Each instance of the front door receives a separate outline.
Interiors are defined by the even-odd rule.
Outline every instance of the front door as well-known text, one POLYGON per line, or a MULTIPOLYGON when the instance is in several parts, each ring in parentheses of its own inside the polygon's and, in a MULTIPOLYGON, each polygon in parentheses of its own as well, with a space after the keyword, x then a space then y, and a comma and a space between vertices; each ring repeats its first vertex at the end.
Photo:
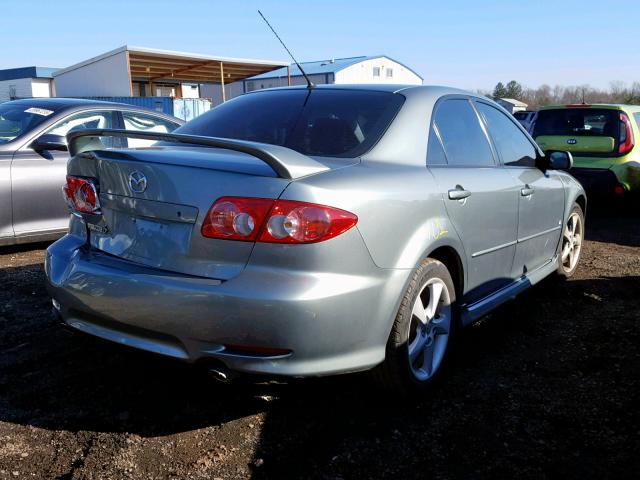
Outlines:
POLYGON ((564 188, 560 179, 552 172, 544 173, 535 167, 536 149, 530 140, 515 121, 495 107, 479 100, 476 104, 503 164, 518 186, 519 192, 518 237, 515 258, 513 268, 515 276, 521 276, 543 265, 553 258, 556 252, 562 229, 565 199, 564 188))
POLYGON ((528 168, 509 167, 508 169, 521 188, 518 228, 518 241, 514 266, 515 273, 520 275, 532 271, 550 261, 556 254, 562 230, 565 200, 563 184, 560 179, 551 172, 546 174, 534 167, 528 168))
POLYGON ((513 177, 496 163, 491 147, 478 115, 469 100, 465 98, 453 98, 439 102, 435 108, 429 142, 428 165, 440 189, 449 216, 464 246, 467 265, 467 286, 464 301, 472 302, 512 282, 512 265, 516 246, 519 191, 513 177))

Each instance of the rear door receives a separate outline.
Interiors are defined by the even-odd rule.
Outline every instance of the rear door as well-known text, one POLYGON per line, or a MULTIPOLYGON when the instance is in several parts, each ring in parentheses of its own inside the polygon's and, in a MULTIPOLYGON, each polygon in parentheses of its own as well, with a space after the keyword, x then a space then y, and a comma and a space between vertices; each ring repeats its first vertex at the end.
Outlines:
MULTIPOLYGON (((24 235, 47 232, 62 231, 68 227, 69 212, 62 195, 62 187, 65 183, 67 167, 68 153, 59 151, 35 151, 27 145, 14 154, 11 170, 12 192, 13 227, 16 235, 24 235)), ((65 135, 72 129, 103 128, 112 128, 113 120, 113 111, 93 110, 72 114, 58 122, 42 133, 65 135)))
POLYGON ((544 173, 535 167, 536 150, 532 143, 511 118, 495 107, 484 102, 477 101, 476 105, 487 126, 488 131, 501 161, 505 168, 513 177, 519 188, 518 238, 512 276, 518 276, 534 270, 550 260, 555 255, 561 231, 564 209, 564 188, 562 182, 552 171, 544 173))
POLYGON ((456 97, 442 100, 435 107, 429 140, 428 165, 438 184, 449 216, 464 246, 467 263, 467 290, 466 301, 473 301, 481 298, 512 281, 512 264, 516 246, 519 190, 513 177, 497 164, 484 128, 472 104, 469 99, 456 97))

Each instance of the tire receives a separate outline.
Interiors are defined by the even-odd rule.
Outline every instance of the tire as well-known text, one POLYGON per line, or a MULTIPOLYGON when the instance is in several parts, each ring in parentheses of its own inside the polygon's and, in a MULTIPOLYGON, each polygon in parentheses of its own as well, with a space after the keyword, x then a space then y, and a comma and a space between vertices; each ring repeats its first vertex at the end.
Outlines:
POLYGON ((424 394, 440 376, 445 366, 451 338, 458 321, 457 315, 455 289, 451 276, 444 264, 434 259, 426 258, 416 270, 404 294, 387 343, 385 361, 371 372, 377 383, 387 391, 404 395, 424 394), (439 291, 440 302, 433 302, 439 291))
POLYGON ((573 276, 578 266, 582 250, 582 246, 584 241, 584 214, 581 207, 575 203, 563 228, 561 240, 559 246, 557 272, 561 277, 568 278, 573 276))

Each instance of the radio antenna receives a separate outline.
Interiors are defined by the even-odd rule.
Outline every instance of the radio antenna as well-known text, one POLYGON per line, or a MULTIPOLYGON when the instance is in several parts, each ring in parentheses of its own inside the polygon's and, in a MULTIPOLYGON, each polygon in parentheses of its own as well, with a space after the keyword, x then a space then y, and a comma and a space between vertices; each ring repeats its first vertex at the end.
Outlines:
POLYGON ((276 37, 282 45, 291 58, 299 69, 304 77, 307 83, 307 88, 311 90, 315 86, 301 66, 287 47, 283 41, 260 10, 257 10, 259 14, 276 37))

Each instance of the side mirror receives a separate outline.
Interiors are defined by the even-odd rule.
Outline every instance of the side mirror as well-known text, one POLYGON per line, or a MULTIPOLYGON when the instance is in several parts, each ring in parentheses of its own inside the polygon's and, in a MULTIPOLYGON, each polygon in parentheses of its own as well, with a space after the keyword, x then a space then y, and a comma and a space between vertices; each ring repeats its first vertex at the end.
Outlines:
POLYGON ((571 152, 563 151, 549 151, 545 153, 549 158, 549 168, 555 170, 570 170, 573 165, 573 158, 571 152))
POLYGON ((43 134, 31 143, 31 148, 37 151, 48 151, 52 150, 57 151, 68 151, 68 149, 66 137, 60 135, 50 134, 43 134))
POLYGON ((548 170, 570 170, 573 165, 573 158, 571 153, 566 151, 547 150, 544 156, 538 158, 536 162, 537 167, 544 172, 548 170))

